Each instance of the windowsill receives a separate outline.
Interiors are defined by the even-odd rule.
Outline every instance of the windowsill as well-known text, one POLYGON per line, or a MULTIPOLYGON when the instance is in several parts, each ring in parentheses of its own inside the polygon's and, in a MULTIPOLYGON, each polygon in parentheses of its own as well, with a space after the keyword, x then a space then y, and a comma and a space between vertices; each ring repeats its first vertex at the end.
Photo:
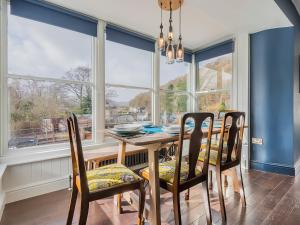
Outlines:
MULTIPOLYGON (((69 147, 64 146, 66 147, 57 148, 53 147, 45 146, 45 148, 32 148, 34 149, 27 148, 23 152, 22 150, 18 150, 15 152, 11 152, 14 150, 9 150, 7 154, 1 157, 0 158, 0 163, 9 166, 31 163, 40 161, 44 161, 53 159, 70 157, 70 151, 69 147)), ((84 146, 83 149, 85 151, 102 148, 104 147, 116 145, 118 143, 114 141, 108 141, 101 144, 96 144, 84 146)))

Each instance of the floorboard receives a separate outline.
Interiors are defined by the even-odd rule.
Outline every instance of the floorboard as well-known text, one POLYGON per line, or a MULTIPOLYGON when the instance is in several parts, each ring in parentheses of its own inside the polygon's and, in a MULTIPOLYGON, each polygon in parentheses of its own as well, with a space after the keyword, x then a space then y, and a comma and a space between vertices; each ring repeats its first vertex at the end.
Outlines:
MULTIPOLYGON (((300 177, 293 177, 250 170, 248 171, 243 171, 247 207, 243 208, 240 202, 239 194, 234 192, 229 178, 229 188, 224 189, 225 200, 228 220, 227 225, 293 225, 300 224, 300 177)), ((0 225, 60 225, 65 224, 69 204, 70 194, 69 190, 63 190, 24 200, 6 205, 0 225)), ((88 219, 88 225, 108 225, 113 224, 117 225, 136 224, 137 216, 137 211, 124 201, 124 213, 120 215, 113 203, 113 197, 91 203, 88 219)), ((184 193, 181 197, 181 208, 183 224, 192 225, 197 225, 206 224, 204 212, 202 196, 200 186, 192 188, 189 201, 184 200, 184 193)), ((163 224, 174 224, 172 205, 172 197, 170 193, 165 193, 161 196, 162 208, 161 206, 163 224)), ((214 186, 214 190, 210 192, 213 220, 214 224, 218 225, 222 225, 222 221, 220 216, 218 196, 214 186)), ((78 223, 79 207, 76 207, 73 225, 78 223)))

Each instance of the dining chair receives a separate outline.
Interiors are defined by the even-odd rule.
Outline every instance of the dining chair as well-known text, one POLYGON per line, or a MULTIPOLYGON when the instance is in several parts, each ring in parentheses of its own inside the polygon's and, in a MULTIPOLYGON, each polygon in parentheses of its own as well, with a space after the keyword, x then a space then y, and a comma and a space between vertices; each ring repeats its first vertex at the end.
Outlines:
POLYGON ((73 176, 73 184, 71 200, 67 221, 66 225, 71 225, 72 223, 78 192, 81 198, 80 212, 79 225, 84 225, 86 224, 89 208, 89 202, 108 197, 128 191, 139 189, 139 202, 138 225, 144 224, 143 213, 145 201, 144 179, 143 179, 125 166, 121 164, 112 164, 95 169, 86 171, 85 166, 81 140, 79 132, 78 122, 76 117, 73 113, 67 120, 70 141, 73 176))
MULTIPOLYGON (((167 161, 159 164, 159 172, 160 186, 173 194, 173 201, 175 224, 178 225, 182 224, 181 218, 180 201, 180 193, 198 184, 202 183, 202 189, 204 198, 206 219, 208 225, 212 224, 209 196, 207 180, 208 182, 208 162, 210 150, 210 145, 208 144, 206 149, 206 153, 204 157, 204 165, 202 169, 196 168, 201 146, 202 138, 206 138, 203 129, 207 129, 208 132, 207 137, 207 141, 210 142, 212 133, 214 115, 211 113, 186 113, 181 120, 181 129, 179 137, 179 144, 175 154, 175 160, 167 161), (186 121, 190 118, 194 120, 195 127, 189 134, 185 132, 185 127, 186 121), (187 155, 183 156, 183 142, 187 137, 189 141, 188 151, 187 155), (204 122, 209 120, 209 124, 207 128, 203 128, 204 122)), ((140 175, 149 181, 149 168, 146 168, 140 171, 140 175)))
MULTIPOLYGON (((231 112, 235 112, 238 110, 230 109, 222 109, 224 110, 219 110, 218 113, 217 117, 218 119, 219 120, 223 119, 226 113, 231 112)), ((216 138, 214 142, 211 146, 211 149, 218 150, 218 143, 219 141, 218 134, 216 134, 216 138)), ((224 186, 227 187, 228 187, 228 182, 227 175, 225 175, 224 178, 224 186)), ((212 189, 212 181, 210 184, 210 189, 212 189)), ((212 173, 210 173, 210 177, 212 177, 212 173)), ((229 123, 231 122, 229 121, 228 121, 229 123)))
MULTIPOLYGON (((217 180, 218 192, 219 199, 221 208, 222 219, 225 223, 226 219, 226 212, 223 192, 222 183, 222 173, 226 171, 231 172, 235 179, 233 181, 239 186, 239 190, 242 203, 245 208, 246 204, 246 200, 245 198, 243 182, 241 170, 241 156, 243 136, 244 131, 245 117, 245 112, 229 112, 224 115, 222 123, 221 133, 220 134, 218 151, 211 149, 210 154, 209 165, 209 169, 215 171, 217 180)), ((205 167, 206 154, 205 150, 200 152, 199 160, 205 167)))

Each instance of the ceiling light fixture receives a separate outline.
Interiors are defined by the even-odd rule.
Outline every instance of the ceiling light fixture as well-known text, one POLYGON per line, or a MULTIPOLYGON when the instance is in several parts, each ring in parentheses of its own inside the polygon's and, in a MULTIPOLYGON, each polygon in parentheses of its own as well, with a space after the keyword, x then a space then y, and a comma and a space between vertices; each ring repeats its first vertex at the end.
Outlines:
POLYGON ((181 23, 181 7, 183 3, 183 0, 158 0, 159 5, 161 9, 161 17, 160 32, 158 40, 158 47, 161 52, 165 51, 167 59, 167 63, 172 65, 175 61, 179 62, 183 62, 184 60, 184 48, 182 42, 181 23), (178 9, 179 7, 179 34, 178 43, 177 46, 174 42, 173 22, 173 11, 178 9), (164 38, 163 29, 162 14, 162 10, 170 11, 169 22, 169 28, 166 40, 164 38))

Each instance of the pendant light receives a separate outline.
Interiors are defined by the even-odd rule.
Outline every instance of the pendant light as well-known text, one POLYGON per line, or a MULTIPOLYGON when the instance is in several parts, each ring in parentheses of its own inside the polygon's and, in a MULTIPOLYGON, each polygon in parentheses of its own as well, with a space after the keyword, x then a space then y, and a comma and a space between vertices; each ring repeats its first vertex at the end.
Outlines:
POLYGON ((184 49, 182 43, 181 25, 181 2, 180 0, 180 5, 179 20, 179 39, 178 44, 176 50, 176 61, 179 62, 183 62, 184 60, 184 49))
POLYGON ((160 30, 160 34, 157 41, 157 44, 160 51, 165 52, 168 64, 172 64, 176 61, 177 62, 183 62, 184 60, 184 48, 182 43, 181 22, 181 7, 183 3, 184 0, 162 0, 158 0, 159 4, 161 8, 161 19, 160 30), (177 10, 180 6, 179 17, 179 34, 178 43, 176 44, 174 43, 174 39, 173 24, 172 26, 173 20, 172 16, 173 14, 173 10, 177 10), (168 10, 170 11, 169 22, 169 27, 166 40, 164 39, 163 28, 162 16, 162 12, 163 8, 164 10, 168 10), (172 1, 173 1, 174 4, 172 6, 172 1))
POLYGON ((166 52, 167 62, 169 64, 173 64, 175 59, 175 53, 173 43, 173 35, 172 18, 172 1, 170 0, 170 11, 169 26, 168 39, 168 44, 166 52))
POLYGON ((160 30, 160 34, 158 40, 158 47, 160 51, 163 51, 165 48, 165 43, 163 31, 162 16, 162 1, 161 4, 161 19, 160 30))

